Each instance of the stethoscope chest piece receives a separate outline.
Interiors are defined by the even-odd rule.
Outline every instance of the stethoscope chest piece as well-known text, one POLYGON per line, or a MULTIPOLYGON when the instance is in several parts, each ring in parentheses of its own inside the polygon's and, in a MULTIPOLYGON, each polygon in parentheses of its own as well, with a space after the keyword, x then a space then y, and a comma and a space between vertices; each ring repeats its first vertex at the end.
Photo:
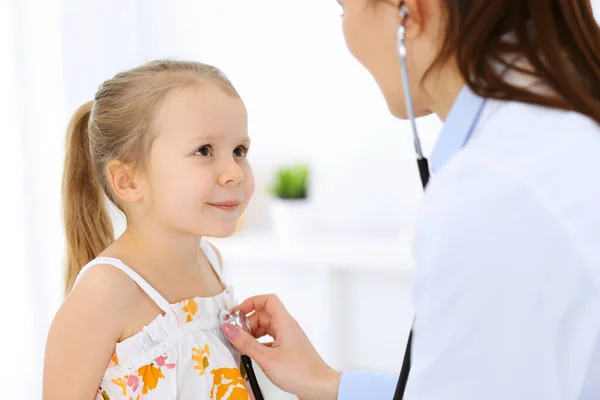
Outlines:
POLYGON ((239 310, 236 312, 232 313, 228 310, 221 310, 219 317, 221 326, 226 323, 236 326, 251 334, 252 332, 252 327, 250 322, 246 315, 243 311, 239 310))

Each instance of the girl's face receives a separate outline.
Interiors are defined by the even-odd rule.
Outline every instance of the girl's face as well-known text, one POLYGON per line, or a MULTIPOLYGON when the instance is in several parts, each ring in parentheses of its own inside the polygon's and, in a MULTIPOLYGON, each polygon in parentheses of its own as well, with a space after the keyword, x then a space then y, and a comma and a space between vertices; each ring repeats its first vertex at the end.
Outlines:
POLYGON ((147 215, 178 234, 200 236, 225 237, 234 233, 238 219, 244 211, 253 193, 255 184, 251 168, 247 158, 250 142, 248 134, 246 109, 240 98, 230 95, 216 84, 207 81, 171 91, 166 95, 155 120, 155 128, 158 133, 152 144, 148 169, 140 185, 144 198, 143 203, 147 215))

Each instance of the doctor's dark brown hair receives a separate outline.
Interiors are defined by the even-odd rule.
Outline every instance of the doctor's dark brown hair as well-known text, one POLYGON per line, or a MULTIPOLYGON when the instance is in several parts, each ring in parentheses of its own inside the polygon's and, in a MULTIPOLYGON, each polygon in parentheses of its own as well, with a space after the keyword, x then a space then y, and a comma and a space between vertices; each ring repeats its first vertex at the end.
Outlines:
POLYGON ((236 90, 221 71, 212 66, 195 62, 157 60, 118 74, 101 85, 93 100, 82 105, 72 117, 67 130, 67 145, 63 176, 63 215, 67 246, 65 280, 65 297, 71 291, 77 276, 83 266, 96 257, 114 240, 113 226, 106 207, 105 197, 123 211, 113 192, 106 175, 107 164, 114 159, 144 169, 155 133, 152 128, 153 117, 166 93, 178 87, 209 82, 216 84, 229 94, 238 97, 236 90))
POLYGON ((447 8, 447 30, 440 54, 431 69, 455 58, 464 79, 472 90, 481 97, 518 101, 583 113, 600 123, 600 31, 593 15, 590 0, 440 0, 447 8), (536 92, 512 85, 503 79, 497 67, 498 63, 506 65, 515 56, 522 59, 532 68, 512 67, 539 80, 550 88, 554 95, 536 92))

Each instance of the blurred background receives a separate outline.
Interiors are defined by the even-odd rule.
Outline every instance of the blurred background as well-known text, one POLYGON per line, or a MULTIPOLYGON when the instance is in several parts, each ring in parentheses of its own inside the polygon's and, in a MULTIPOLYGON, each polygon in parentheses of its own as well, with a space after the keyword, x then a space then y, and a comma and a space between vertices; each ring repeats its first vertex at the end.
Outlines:
MULTIPOLYGON (((1 303, 0 340, 4 343, 0 368, 0 397, 14 399, 41 399, 42 366, 47 329, 60 303, 64 245, 60 197, 66 124, 77 106, 92 98, 99 84, 120 71, 157 58, 191 59, 216 65, 228 75, 247 104, 252 148, 250 157, 257 179, 257 193, 233 237, 214 241, 223 253, 227 278, 236 287, 238 300, 264 292, 277 293, 306 331, 327 362, 340 369, 368 369, 393 373, 399 370, 412 317, 411 300, 411 245, 416 211, 421 194, 409 126, 391 116, 372 77, 347 51, 341 31, 341 9, 335 0, 169 0, 0 0, 0 112, 2 147, 0 167, 3 172, 0 201, 0 299, 1 303)), ((440 121, 432 116, 417 122, 428 154, 440 130, 440 121)), ((269 400, 291 398, 262 381, 269 400)), ((116 230, 123 229, 123 221, 115 217, 116 230)))

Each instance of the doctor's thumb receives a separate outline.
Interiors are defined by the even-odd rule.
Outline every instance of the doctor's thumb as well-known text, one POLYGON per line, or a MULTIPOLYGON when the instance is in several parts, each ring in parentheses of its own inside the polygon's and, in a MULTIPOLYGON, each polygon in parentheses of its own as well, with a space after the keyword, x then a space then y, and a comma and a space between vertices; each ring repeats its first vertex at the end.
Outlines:
POLYGON ((227 323, 223 324, 221 329, 233 346, 243 354, 247 355, 259 365, 262 367, 269 350, 271 349, 259 343, 255 338, 245 331, 236 326, 227 323))

